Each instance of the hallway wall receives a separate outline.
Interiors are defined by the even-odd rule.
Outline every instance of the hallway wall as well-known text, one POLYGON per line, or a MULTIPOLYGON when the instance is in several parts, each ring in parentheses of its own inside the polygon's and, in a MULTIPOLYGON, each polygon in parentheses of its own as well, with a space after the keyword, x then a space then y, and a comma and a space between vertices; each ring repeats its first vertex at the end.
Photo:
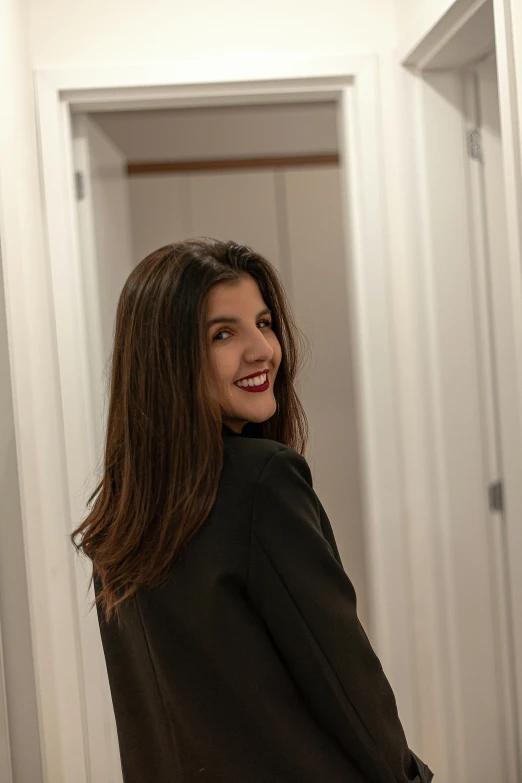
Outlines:
MULTIPOLYGON (((29 614, 28 597, 20 499, 7 334, 2 262, 0 254, 0 605, 1 643, 0 662, 3 656, 6 701, 13 783, 42 783, 42 774, 39 747, 37 705, 29 614)), ((2 762, 4 753, 2 746, 4 740, 2 736, 0 743, 0 780, 4 783, 2 762)))
POLYGON ((393 0, 327 0, 302 3, 298 0, 266 0, 261 10, 253 2, 197 0, 189 4, 176 0, 158 0, 130 4, 124 0, 92 0, 80 3, 69 0, 29 0, 32 59, 35 67, 53 67, 145 62, 159 62, 178 56, 233 55, 239 53, 277 52, 284 54, 295 52, 351 52, 394 48, 396 36, 395 6, 393 0))
POLYGON ((397 15, 397 28, 399 41, 414 20, 416 15, 422 5, 418 0, 395 0, 396 11, 397 15))

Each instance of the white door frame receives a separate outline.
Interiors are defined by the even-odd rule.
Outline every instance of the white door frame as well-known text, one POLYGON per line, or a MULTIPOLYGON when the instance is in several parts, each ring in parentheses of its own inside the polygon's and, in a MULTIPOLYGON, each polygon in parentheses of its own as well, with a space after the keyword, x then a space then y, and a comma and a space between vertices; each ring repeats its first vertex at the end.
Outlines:
POLYGON ((0 780, 4 783, 12 783, 12 766, 7 705, 3 651, 1 624, 0 622, 0 780))
MULTIPOLYGON (((370 634, 395 689, 405 726, 415 732, 416 719, 410 643, 413 637, 408 610, 408 564, 405 554, 400 472, 400 446, 394 406, 395 395, 382 193, 382 152, 378 89, 378 59, 372 55, 336 56, 205 57, 177 59, 158 65, 84 69, 45 70, 36 72, 36 92, 48 246, 48 261, 53 288, 47 293, 54 312, 61 399, 48 399, 33 412, 34 439, 46 439, 47 406, 58 406, 64 435, 48 459, 67 468, 59 475, 63 493, 65 518, 24 519, 26 531, 39 524, 46 541, 45 577, 58 595, 74 596, 72 600, 42 605, 34 580, 30 580, 38 682, 47 783, 89 782, 108 783, 116 778, 106 763, 102 779, 100 756, 110 759, 114 740, 106 736, 104 750, 99 744, 108 725, 107 702, 91 696, 101 674, 92 663, 100 648, 94 611, 86 618, 85 574, 72 566, 71 547, 64 534, 85 514, 84 486, 96 462, 92 435, 94 406, 89 379, 87 331, 90 317, 84 293, 75 208, 71 134, 71 111, 81 111, 235 104, 300 100, 334 100, 338 102, 350 280, 350 307, 353 313, 358 410, 360 424, 369 578, 370 634)), ((22 464, 29 445, 21 444, 22 464)), ((33 563, 39 555, 36 549, 28 559, 33 563)), ((32 362, 29 355, 17 361, 32 362)), ((34 546, 28 533, 27 547, 34 546)))
MULTIPOLYGON (((522 624, 517 620, 522 614, 522 524, 522 484, 520 477, 522 470, 522 224, 522 191, 520 155, 522 137, 517 105, 517 88, 522 78, 522 74, 516 70, 516 56, 510 24, 511 14, 517 13, 517 3, 510 0, 493 0, 495 23, 495 43, 498 72, 504 167, 506 206, 509 240, 509 269, 512 296, 510 313, 512 333, 502 361, 513 370, 502 375, 501 425, 503 478, 505 491, 509 544, 509 572, 513 605, 512 612, 518 673, 522 672, 522 624)), ((434 346, 433 293, 430 287, 430 247, 424 243, 430 234, 430 219, 426 179, 428 163, 424 141, 422 79, 434 62, 441 62, 440 53, 463 29, 474 13, 480 10, 486 0, 433 0, 425 4, 398 48, 395 57, 404 70, 398 77, 404 92, 407 109, 405 123, 410 123, 414 129, 413 135, 404 130, 409 146, 413 151, 406 177, 412 185, 417 212, 417 241, 422 260, 416 273, 424 314, 419 324, 427 338, 429 368, 424 380, 423 396, 433 413, 428 429, 435 462, 431 484, 443 518, 448 495, 443 476, 445 466, 436 462, 440 447, 443 425, 440 402, 437 396, 437 360, 434 346)), ((448 602, 443 606, 438 598, 438 610, 444 618, 442 627, 449 629, 447 667, 455 675, 458 669, 453 628, 453 610, 448 602)), ((458 738, 458 708, 455 715, 446 715, 451 721, 455 721, 455 731, 448 731, 457 741, 448 757, 446 770, 440 770, 444 779, 464 773, 458 738)), ((519 716, 522 715, 522 675, 516 683, 519 716)), ((440 683, 446 691, 451 690, 451 683, 440 683)))
MULTIPOLYGON (((12 770, 11 747, 9 731, 9 723, 7 706, 6 685, 4 658, 4 649, 2 633, 2 617, 0 612, 0 781, 7 783, 12 783, 12 770)), ((0 300, 4 296, 3 287, 1 281, 3 277, 0 269, 0 300)), ((3 263, 2 258, 2 249, 0 240, 0 265, 3 263)))

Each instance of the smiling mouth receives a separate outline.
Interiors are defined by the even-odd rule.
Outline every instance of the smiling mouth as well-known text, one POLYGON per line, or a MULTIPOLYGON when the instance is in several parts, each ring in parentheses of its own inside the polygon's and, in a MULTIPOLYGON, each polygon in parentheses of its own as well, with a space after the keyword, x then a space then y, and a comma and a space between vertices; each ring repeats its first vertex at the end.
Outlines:
POLYGON ((242 380, 234 382, 235 386, 243 391, 252 392, 260 392, 265 391, 269 388, 270 384, 267 371, 252 378, 242 380))

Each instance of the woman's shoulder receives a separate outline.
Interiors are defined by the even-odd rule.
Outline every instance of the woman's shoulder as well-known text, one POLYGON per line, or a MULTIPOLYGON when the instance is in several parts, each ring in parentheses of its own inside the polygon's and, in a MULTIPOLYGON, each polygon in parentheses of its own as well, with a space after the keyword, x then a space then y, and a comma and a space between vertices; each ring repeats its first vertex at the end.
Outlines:
POLYGON ((229 436, 225 433, 224 438, 225 454, 233 455, 249 463, 258 466, 264 464, 275 455, 288 449, 287 446, 277 441, 261 437, 245 437, 238 435, 229 436))
POLYGON ((283 473, 297 465, 300 470, 309 473, 309 467, 306 459, 291 447, 277 441, 266 438, 248 437, 225 437, 225 467, 232 470, 238 475, 249 475, 256 482, 274 472, 283 473))

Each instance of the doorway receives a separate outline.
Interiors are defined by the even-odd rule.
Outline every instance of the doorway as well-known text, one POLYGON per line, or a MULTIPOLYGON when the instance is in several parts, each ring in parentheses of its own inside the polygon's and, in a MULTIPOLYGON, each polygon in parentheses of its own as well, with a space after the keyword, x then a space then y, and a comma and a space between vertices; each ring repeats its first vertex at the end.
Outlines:
POLYGON ((497 622, 495 631, 501 730, 505 743, 504 749, 509 771, 506 778, 516 780, 522 778, 519 717, 516 700, 517 669, 514 636, 515 617, 511 587, 507 517, 509 510, 505 502, 502 432, 502 373, 506 368, 499 369, 500 354, 504 349, 504 340, 509 328, 505 315, 509 310, 509 289, 506 285, 506 260, 509 256, 501 125, 496 54, 494 50, 467 68, 463 74, 465 111, 468 129, 468 184, 475 311, 475 327, 479 372, 478 385, 481 409, 484 479, 487 485, 489 512, 489 548, 495 618, 497 622))
MULTIPOLYGON (((452 20, 409 58, 408 88, 415 119, 415 155, 422 255, 417 272, 426 350, 424 362, 427 427, 431 450, 433 508, 426 534, 434 557, 430 574, 434 625, 425 616, 417 617, 418 627, 432 634, 434 657, 423 656, 418 662, 422 690, 421 725, 433 726, 431 704, 443 718, 423 735, 432 746, 428 756, 444 779, 488 781, 500 778, 516 783, 522 779, 515 636, 517 618, 513 588, 513 553, 508 542, 520 516, 518 484, 511 473, 522 457, 516 445, 518 414, 512 393, 517 386, 515 345, 510 290, 512 276, 505 171, 506 164, 497 72, 498 45, 503 39, 496 33, 493 2, 478 3, 452 20)), ((413 561, 414 581, 423 576, 413 561)), ((414 547, 422 545, 414 530, 414 547)))
POLYGON ((256 249, 272 263, 280 275, 298 323, 308 339, 310 355, 296 387, 307 413, 311 439, 306 456, 313 472, 315 488, 333 524, 343 564, 357 591, 360 622, 368 629, 365 554, 353 372, 351 322, 348 304, 336 103, 331 101, 322 103, 262 104, 251 106, 75 114, 72 125, 81 257, 85 292, 93 318, 89 330, 91 373, 94 398, 101 401, 96 430, 96 450, 101 458, 104 425, 105 389, 116 308, 121 287, 134 265, 158 247, 193 236, 231 239, 256 249))
MULTIPOLYGON (((399 449, 393 411, 393 381, 385 262, 383 218, 380 208, 380 169, 375 166, 380 145, 376 59, 370 56, 333 56, 304 61, 301 57, 246 61, 237 82, 237 63, 227 60, 174 62, 137 74, 133 68, 102 72, 51 72, 38 74, 38 107, 56 326, 64 427, 64 463, 67 467, 67 492, 73 525, 84 514, 84 484, 97 460, 96 422, 99 409, 98 390, 93 383, 91 371, 93 351, 88 330, 93 318, 102 322, 85 293, 81 251, 82 226, 78 224, 76 195, 79 184, 74 175, 73 115, 113 111, 157 110, 287 103, 335 102, 341 164, 339 172, 345 255, 350 261, 345 277, 353 325, 355 397, 361 444, 360 463, 368 576, 369 633, 399 697, 404 725, 415 728, 413 685, 407 661, 412 652, 407 647, 398 666, 393 652, 395 628, 408 628, 407 592, 407 564, 404 551, 398 460, 399 449), (392 600, 393 613, 386 608, 392 600)), ((75 647, 54 648, 52 665, 67 668, 78 687, 61 688, 60 676, 44 690, 44 697, 59 690, 60 698, 48 703, 50 716, 55 711, 55 722, 47 724, 55 742, 52 760, 72 776, 77 775, 78 757, 85 757, 89 778, 98 781, 117 779, 118 770, 114 760, 114 738, 109 731, 110 718, 98 632, 94 613, 86 615, 85 598, 86 575, 77 569, 74 576, 78 613, 68 618, 76 636, 75 647), (67 720, 69 741, 65 744, 52 728, 67 720)), ((47 621, 57 639, 66 620, 54 615, 50 606, 47 621)), ((62 578, 64 592, 71 588, 65 574, 58 570, 54 580, 62 578)), ((103 365, 102 342, 93 348, 103 365)))
MULTIPOLYGON (((196 235, 234 240, 252 247, 272 262, 282 280, 297 319, 310 344, 309 362, 298 380, 298 391, 309 417, 310 437, 308 456, 317 490, 334 525, 342 559, 358 593, 360 619, 368 629, 364 540, 362 525, 357 426, 354 394, 351 323, 347 295, 348 287, 339 160, 337 105, 332 102, 261 104, 251 106, 78 114, 73 117, 75 170, 85 293, 99 322, 89 328, 91 367, 99 367, 98 353, 107 365, 119 291, 133 266, 158 247, 196 235)), ((96 449, 100 455, 104 413, 100 410, 96 449)), ((108 372, 93 372, 98 397, 103 397, 100 381, 108 372)))

